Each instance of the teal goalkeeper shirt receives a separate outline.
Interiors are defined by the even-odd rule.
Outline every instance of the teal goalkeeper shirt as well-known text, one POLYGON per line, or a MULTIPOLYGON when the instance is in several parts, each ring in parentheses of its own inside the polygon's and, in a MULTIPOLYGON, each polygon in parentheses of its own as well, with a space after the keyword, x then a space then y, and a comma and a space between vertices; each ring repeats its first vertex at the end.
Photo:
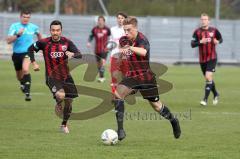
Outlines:
POLYGON ((39 34, 39 27, 36 25, 31 23, 25 24, 25 25, 19 22, 15 23, 13 23, 10 27, 8 32, 8 36, 12 36, 17 34, 21 28, 24 28, 24 31, 22 35, 13 42, 13 52, 17 54, 24 53, 26 53, 28 49, 28 48, 34 41, 34 35, 39 34))

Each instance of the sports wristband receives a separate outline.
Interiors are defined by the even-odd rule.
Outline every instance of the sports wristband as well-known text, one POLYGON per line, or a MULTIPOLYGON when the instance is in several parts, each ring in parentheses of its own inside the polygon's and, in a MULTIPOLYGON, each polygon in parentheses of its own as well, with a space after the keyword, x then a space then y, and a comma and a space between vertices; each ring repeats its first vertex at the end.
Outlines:
POLYGON ((17 34, 16 33, 16 37, 18 38, 22 35, 17 34))

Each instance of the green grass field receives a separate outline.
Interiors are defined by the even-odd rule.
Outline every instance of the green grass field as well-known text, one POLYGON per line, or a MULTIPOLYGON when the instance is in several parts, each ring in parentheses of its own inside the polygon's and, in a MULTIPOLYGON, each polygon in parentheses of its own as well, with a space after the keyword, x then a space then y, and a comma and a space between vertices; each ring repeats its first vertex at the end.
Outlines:
MULTIPOLYGON (((116 129, 115 116, 112 111, 92 119, 86 120, 78 120, 70 121, 70 134, 66 135, 59 132, 60 119, 54 115, 54 101, 48 89, 45 84, 44 75, 44 66, 41 65, 41 72, 32 72, 32 102, 24 102, 24 95, 20 92, 11 61, 4 60, 0 60, 0 138, 0 159, 7 159, 80 159, 105 159, 109 158, 120 159, 144 159, 148 158, 153 159, 204 159, 208 158, 215 159, 240 159, 240 108, 239 104, 240 90, 239 84, 240 74, 240 69, 237 67, 218 67, 215 76, 215 80, 221 96, 219 105, 215 106, 212 105, 212 95, 207 107, 200 107, 199 102, 203 95, 204 80, 202 78, 199 66, 170 66, 168 70, 161 78, 173 83, 174 87, 170 92, 161 95, 161 99, 177 114, 186 114, 180 117, 182 132, 182 137, 178 140, 174 139, 169 122, 165 120, 148 120, 143 116, 140 120, 134 119, 125 121, 125 127, 127 134, 127 139, 114 146, 105 146, 101 143, 100 136, 103 131, 108 128, 116 129)), ((80 84, 94 88, 110 90, 109 83, 109 79, 103 84, 95 82, 86 82, 82 81, 82 75, 86 68, 82 66, 73 71, 76 84, 80 84)), ((84 111, 93 108, 101 101, 92 97, 80 96, 74 103, 73 112, 84 111)), ((131 113, 138 112, 149 113, 153 111, 146 101, 138 97, 136 105, 126 105, 127 112, 131 113)))

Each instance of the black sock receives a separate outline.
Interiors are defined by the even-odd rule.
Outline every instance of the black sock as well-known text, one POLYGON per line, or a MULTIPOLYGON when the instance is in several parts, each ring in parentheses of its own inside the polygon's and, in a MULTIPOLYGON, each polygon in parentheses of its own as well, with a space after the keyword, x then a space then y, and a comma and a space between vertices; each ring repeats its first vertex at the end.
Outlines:
POLYGON ((215 83, 216 82, 212 81, 212 91, 214 95, 215 98, 218 94, 217 90, 216 89, 215 83))
POLYGON ((23 93, 25 92, 25 89, 23 77, 19 82, 20 82, 20 88, 23 93))
POLYGON ((118 99, 117 98, 114 102, 116 114, 116 118, 118 127, 118 131, 120 129, 123 129, 124 112, 124 100, 118 99))
POLYGON ((22 80, 21 80, 24 84, 24 88, 25 94, 30 94, 31 80, 31 75, 29 74, 25 74, 27 75, 24 75, 22 80))
POLYGON ((205 89, 205 93, 204 100, 207 101, 210 93, 212 89, 213 85, 213 82, 211 81, 206 81, 205 89))
POLYGON ((99 68, 99 74, 100 78, 104 78, 104 74, 105 70, 103 66, 99 68))
POLYGON ((172 114, 167 106, 163 105, 162 106, 162 107, 159 113, 161 113, 159 114, 165 118, 165 119, 170 120, 170 121, 174 119, 174 118, 173 114, 172 114))
POLYGON ((70 117, 70 115, 72 111, 72 106, 70 105, 68 106, 64 106, 63 114, 63 118, 62 125, 66 125, 68 120, 70 117))
POLYGON ((23 78, 19 81, 20 83, 20 85, 24 86, 24 82, 23 78))
POLYGON ((54 95, 54 98, 56 102, 57 105, 61 105, 63 101, 64 100, 61 100, 57 99, 54 95))

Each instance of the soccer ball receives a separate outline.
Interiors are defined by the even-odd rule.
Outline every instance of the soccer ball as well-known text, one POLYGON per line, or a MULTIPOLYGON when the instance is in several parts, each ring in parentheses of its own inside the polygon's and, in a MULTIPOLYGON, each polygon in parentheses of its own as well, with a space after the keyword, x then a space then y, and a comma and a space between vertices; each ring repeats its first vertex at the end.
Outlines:
POLYGON ((113 145, 117 144, 118 140, 118 136, 117 132, 111 129, 108 129, 104 131, 101 136, 101 141, 102 139, 103 144, 108 145, 113 145))
POLYGON ((109 50, 107 51, 111 51, 117 47, 117 44, 113 41, 108 41, 107 46, 106 44, 106 48, 109 50))

